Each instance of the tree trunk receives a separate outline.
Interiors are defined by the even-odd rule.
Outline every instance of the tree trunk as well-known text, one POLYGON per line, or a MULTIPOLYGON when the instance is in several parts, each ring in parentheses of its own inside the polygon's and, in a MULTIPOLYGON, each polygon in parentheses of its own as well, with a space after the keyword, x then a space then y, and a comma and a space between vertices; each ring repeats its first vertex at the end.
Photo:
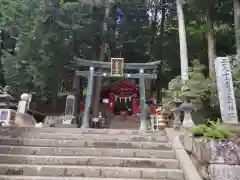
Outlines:
MULTIPOLYGON (((72 91, 72 92, 75 97, 75 102, 74 113, 76 116, 76 118, 78 118, 80 109, 79 110, 80 104, 80 97, 81 99, 80 94, 81 94, 80 83, 80 77, 76 75, 76 70, 73 74, 72 91)), ((80 51, 79 51, 81 44, 82 43, 78 40, 77 39, 75 34, 74 33, 73 40, 73 51, 75 56, 79 57, 80 55, 80 51)))
MULTIPOLYGON (((153 49, 154 49, 154 45, 156 37, 157 27, 157 18, 158 10, 160 10, 156 7, 155 6, 154 16, 151 26, 151 39, 149 47, 149 62, 155 60, 156 58, 156 54, 153 49)), ((150 79, 146 79, 145 81, 147 92, 150 92, 150 95, 152 95, 152 89, 151 91, 152 87, 151 89, 152 84, 152 80, 150 79)), ((149 73, 151 72, 146 72, 149 73)))
MULTIPOLYGON (((154 59, 153 54, 153 48, 156 37, 157 27, 157 19, 158 9, 159 8, 155 7, 154 18, 152 22, 151 29, 151 36, 152 34, 149 48, 149 61, 152 61, 154 59)), ((163 1, 162 3, 164 3, 163 1)))
POLYGON ((57 94, 59 93, 55 92, 52 92, 51 103, 51 107, 53 112, 56 112, 57 106, 57 94))
POLYGON ((3 65, 1 59, 1 48, 0 50, 0 86, 4 87, 6 84, 5 78, 4 75, 4 70, 3 65))
POLYGON ((206 31, 207 36, 208 48, 208 53, 209 69, 209 77, 215 77, 214 73, 215 71, 215 67, 214 63, 216 56, 216 49, 214 33, 212 21, 210 10, 211 9, 209 9, 206 16, 206 27, 207 33, 206 31))
POLYGON ((236 44, 237 54, 240 55, 240 0, 233 0, 234 6, 234 16, 235 30, 236 44))
MULTIPOLYGON (((105 15, 102 27, 102 33, 103 31, 102 38, 102 39, 100 51, 100 61, 104 61, 105 59, 105 39, 107 32, 107 25, 110 13, 111 8, 111 4, 109 2, 105 10, 105 15)), ((95 96, 94 103, 93 114, 93 118, 97 118, 99 113, 100 103, 100 98, 102 86, 102 79, 104 79, 100 76, 96 78, 95 96)))
MULTIPOLYGON (((157 81, 157 102, 158 104, 162 103, 162 89, 161 80, 162 72, 163 56, 163 51, 164 35, 164 27, 166 12, 165 8, 163 8, 162 11, 162 18, 160 26, 160 41, 161 41, 159 50, 161 63, 159 64, 158 69, 158 77, 156 83, 157 81)), ((162 4, 165 4, 165 0, 162 0, 162 4)))
POLYGON ((4 76, 4 70, 2 60, 3 51, 4 47, 4 32, 1 28, 0 30, 1 31, 0 36, 0 40, 1 38, 0 45, 0 86, 4 87, 6 84, 4 76))
POLYGON ((74 112, 75 117, 78 118, 80 109, 80 97, 81 99, 80 95, 81 97, 80 92, 80 77, 76 75, 75 71, 74 73, 73 80, 73 88, 72 86, 74 96, 75 96, 74 112))

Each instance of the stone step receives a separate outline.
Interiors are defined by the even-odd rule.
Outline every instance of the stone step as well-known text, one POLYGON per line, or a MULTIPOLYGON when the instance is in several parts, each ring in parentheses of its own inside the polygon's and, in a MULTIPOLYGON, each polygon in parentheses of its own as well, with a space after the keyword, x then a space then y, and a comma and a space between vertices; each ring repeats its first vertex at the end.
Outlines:
POLYGON ((62 133, 81 134, 121 134, 128 134, 128 135, 132 134, 134 135, 138 134, 147 135, 145 134, 154 135, 165 135, 165 133, 164 131, 156 132, 147 132, 136 130, 118 129, 91 129, 71 128, 44 128, 26 127, 20 127, 16 128, 12 127, 6 127, 2 128, 1 126, 0 131, 1 132, 19 132, 17 133, 26 132, 32 132, 51 133, 62 133))
POLYGON ((139 157, 146 158, 159 158, 174 159, 175 155, 173 151, 171 150, 161 150, 139 149, 124 149, 92 148, 83 148, 61 147, 40 147, 18 146, 0 146, 0 153, 5 154, 12 154, 33 155, 38 155, 55 156, 53 155, 60 156, 95 156, 122 157, 132 157, 141 158, 139 157))
POLYGON ((76 128, 79 126, 76 124, 57 124, 56 123, 55 128, 76 128))
POLYGON ((0 137, 11 138, 16 138, 21 137, 28 138, 47 139, 53 139, 72 140, 91 140, 110 141, 152 141, 167 142, 168 140, 166 136, 160 135, 151 136, 151 135, 130 135, 122 134, 124 135, 119 135, 111 134, 113 135, 103 134, 80 134, 60 133, 37 133, 31 132, 29 133, 25 132, 21 133, 15 132, 2 132, 1 134, 0 132, 0 137))
POLYGON ((167 143, 146 142, 136 142, 116 141, 104 141, 84 140, 67 140, 47 139, 36 139, 16 138, 8 138, 0 137, 0 145, 18 145, 48 147, 85 147, 106 148, 113 148, 134 149, 138 148, 145 149, 150 149, 167 150, 171 149, 171 145, 167 143))
POLYGON ((178 169, 167 169, 145 168, 137 168, 115 167, 111 167, 89 166, 62 166, 56 165, 52 166, 46 165, 34 165, 12 164, 0 164, 0 174, 3 175, 36 176, 48 176, 55 177, 53 176, 76 177, 88 177, 113 178, 117 178, 148 179, 163 179, 180 180, 184 180, 184 175, 182 171, 178 169))
MULTIPOLYGON (((82 177, 56 177, 36 176, 8 176, 0 175, 0 180, 123 180, 120 178, 96 178, 90 177, 92 178, 82 177)), ((126 180, 152 180, 150 179, 123 179, 126 180)), ((170 179, 154 179, 157 180, 172 180, 170 179)))
POLYGON ((55 156, 23 155, 18 155, 0 154, 0 163, 16 164, 49 165, 76 165, 97 166, 122 167, 135 167, 156 168, 160 168, 177 169, 179 168, 179 164, 177 160, 171 159, 161 159, 139 158, 134 158, 112 157, 105 157, 83 156, 55 156))

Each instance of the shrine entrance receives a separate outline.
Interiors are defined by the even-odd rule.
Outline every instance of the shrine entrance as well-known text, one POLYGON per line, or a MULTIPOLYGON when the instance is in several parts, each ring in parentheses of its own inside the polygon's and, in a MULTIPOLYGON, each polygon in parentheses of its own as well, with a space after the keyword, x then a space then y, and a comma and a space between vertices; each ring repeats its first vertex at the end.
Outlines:
MULTIPOLYGON (((112 114, 113 115, 129 115, 129 116, 133 115, 137 115, 137 113, 140 113, 140 94, 138 86, 133 82, 125 81, 122 81, 112 84, 108 87, 103 88, 101 92, 101 97, 103 101, 107 101, 109 106, 109 110, 112 114)), ((149 94, 146 90, 146 98, 147 100, 151 97, 149 97, 150 92, 149 94)))
MULTIPOLYGON (((138 79, 139 83, 139 88, 131 88, 124 92, 132 92, 134 95, 139 94, 139 106, 133 104, 137 102, 137 96, 136 98, 130 97, 136 100, 132 102, 132 107, 131 111, 136 113, 140 108, 140 125, 139 129, 144 131, 148 129, 147 114, 146 94, 145 85, 145 79, 157 79, 157 75, 153 72, 161 61, 152 62, 146 63, 124 63, 124 58, 111 58, 111 62, 106 62, 86 60, 85 59, 75 58, 75 64, 78 68, 86 66, 90 67, 88 71, 81 71, 77 70, 75 75, 88 77, 88 82, 85 102, 84 107, 84 111, 82 121, 82 128, 89 128, 90 117, 90 111, 92 99, 94 76, 102 76, 105 78, 117 78, 134 79, 138 79), (126 70, 129 72, 124 73, 124 70, 126 70), (135 71, 134 74, 130 71, 135 71), (96 68, 99 71, 95 71, 96 68), (150 73, 144 73, 148 71, 150 73), (109 69, 111 70, 109 74, 109 69), (138 74, 136 71, 138 69, 138 74), (136 90, 139 89, 139 92, 136 90)), ((109 97, 111 102, 115 103, 109 104, 112 112, 119 111, 119 109, 113 107, 120 104, 114 102, 116 97, 113 95, 109 97)), ((129 98, 129 96, 122 94, 121 100, 124 99, 129 98)), ((119 86, 115 86, 114 90, 119 93, 119 86)))
POLYGON ((132 109, 132 105, 131 101, 128 100, 128 99, 125 101, 123 101, 119 99, 118 101, 118 98, 115 102, 115 104, 113 112, 114 115, 131 115, 133 114, 132 109))

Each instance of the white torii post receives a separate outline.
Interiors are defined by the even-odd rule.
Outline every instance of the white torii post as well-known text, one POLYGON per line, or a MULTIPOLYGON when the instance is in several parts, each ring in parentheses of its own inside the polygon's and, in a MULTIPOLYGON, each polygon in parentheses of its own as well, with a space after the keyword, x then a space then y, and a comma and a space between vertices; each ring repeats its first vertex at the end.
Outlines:
POLYGON ((185 27, 184 16, 182 4, 183 4, 184 0, 176 0, 177 11, 178 21, 179 39, 180 46, 180 50, 181 68, 181 77, 183 84, 189 79, 188 68, 188 58, 187 49, 186 32, 185 27))

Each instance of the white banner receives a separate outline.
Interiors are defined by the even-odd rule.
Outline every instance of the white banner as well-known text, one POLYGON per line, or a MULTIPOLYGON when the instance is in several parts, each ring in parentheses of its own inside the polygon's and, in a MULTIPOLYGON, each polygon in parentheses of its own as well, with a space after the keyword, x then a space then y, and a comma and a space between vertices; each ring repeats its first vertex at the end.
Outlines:
POLYGON ((221 114, 223 122, 227 123, 236 124, 238 123, 238 118, 236 106, 236 102, 234 94, 232 78, 231 70, 229 61, 231 57, 219 57, 215 59, 215 67, 217 84, 219 100, 220 104, 221 114))

